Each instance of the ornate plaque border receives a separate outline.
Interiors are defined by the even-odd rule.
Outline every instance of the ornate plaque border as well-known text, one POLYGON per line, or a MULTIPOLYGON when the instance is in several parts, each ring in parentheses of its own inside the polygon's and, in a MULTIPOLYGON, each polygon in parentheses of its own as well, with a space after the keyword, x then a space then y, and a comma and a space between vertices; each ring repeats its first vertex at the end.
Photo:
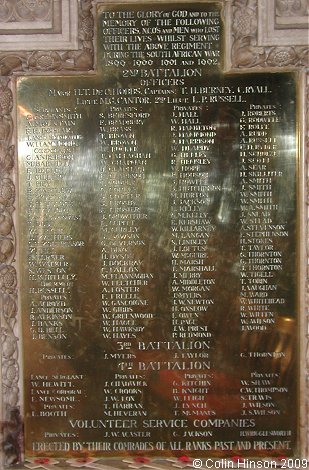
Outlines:
MULTIPOLYGON (((93 70, 94 64, 94 46, 93 42, 94 32, 93 6, 94 2, 90 0, 78 0, 77 5, 75 0, 69 0, 77 6, 77 17, 71 20, 78 22, 78 29, 77 48, 70 50, 45 50, 46 46, 44 44, 44 50, 17 51, 11 52, 0 52, 0 76, 8 76, 14 73, 20 74, 29 72, 42 74, 51 72, 56 73, 66 73, 93 70)), ((39 36, 36 44, 40 44, 39 36)))
MULTIPOLYGON (((75 461, 65 464, 52 459, 26 463, 25 467, 21 465, 23 458, 23 417, 21 396, 22 392, 20 380, 22 375, 20 356, 21 345, 20 322, 21 314, 18 303, 18 277, 16 263, 18 256, 17 221, 16 217, 18 206, 17 184, 15 106, 13 93, 14 83, 13 73, 23 74, 28 72, 44 74, 53 73, 73 73, 81 71, 92 71, 94 66, 94 25, 93 14, 95 5, 102 2, 98 0, 78 0, 79 48, 73 51, 30 51, 18 53, 0 53, 0 143, 0 359, 2 372, 0 376, 0 415, 1 428, 0 435, 2 450, 0 454, 0 468, 19 463, 18 468, 42 468, 46 466, 58 468, 70 468, 77 465, 75 461)), ((306 387, 303 396, 309 396, 309 316, 308 312, 309 298, 309 242, 308 238, 309 200, 308 190, 309 174, 308 158, 309 152, 309 73, 305 73, 308 62, 308 46, 261 46, 258 42, 258 0, 219 0, 224 3, 226 23, 226 71, 255 71, 265 68, 272 70, 290 69, 303 71, 302 90, 303 115, 302 130, 304 188, 304 201, 302 213, 304 218, 303 234, 304 240, 303 252, 305 260, 303 272, 305 279, 305 292, 301 301, 306 312, 304 324, 302 373, 305 377, 306 387)), ((121 461, 109 460, 112 469, 129 468, 133 463, 135 468, 157 468, 156 462, 146 459, 121 461)), ((163 468, 194 468, 192 461, 184 459, 159 460, 163 468)), ((79 462, 79 467, 88 468, 95 463, 97 469, 108 469, 107 459, 86 459, 79 462)), ((302 425, 307 433, 309 426, 309 401, 307 397, 303 401, 304 419, 302 425)), ((303 452, 304 456, 309 457, 309 439, 304 433, 303 452)))
MULTIPOLYGON (((258 11, 258 19, 259 25, 266 25, 266 28, 259 28, 259 36, 258 40, 259 44, 267 46, 268 45, 278 45, 284 44, 288 33, 293 30, 293 35, 289 35, 289 45, 298 46, 302 44, 306 44, 308 41, 308 32, 306 28, 306 24, 308 21, 308 16, 290 16, 287 12, 287 16, 278 16, 279 8, 276 9, 278 4, 278 7, 282 4, 286 6, 287 11, 288 3, 280 2, 280 0, 260 0, 258 11)), ((301 2, 293 2, 299 4, 301 2)))
POLYGON ((280 45, 276 44, 272 45, 264 45, 260 38, 267 37, 269 22, 263 22, 264 14, 263 10, 264 0, 227 0, 227 11, 226 9, 228 30, 226 47, 228 52, 227 57, 226 66, 228 70, 235 70, 239 71, 244 69, 257 70, 261 68, 280 69, 303 69, 308 67, 309 59, 309 43, 294 45, 294 36, 295 30, 291 29, 286 31, 284 38, 286 43, 282 40, 280 45))

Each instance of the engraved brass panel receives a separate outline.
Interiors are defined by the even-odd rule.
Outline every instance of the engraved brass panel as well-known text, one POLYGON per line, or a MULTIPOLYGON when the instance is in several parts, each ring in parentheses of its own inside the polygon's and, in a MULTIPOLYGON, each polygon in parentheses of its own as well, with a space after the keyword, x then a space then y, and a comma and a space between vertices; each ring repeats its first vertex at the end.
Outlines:
POLYGON ((297 162, 296 87, 292 73, 224 76, 220 71, 222 26, 219 5, 210 3, 175 5, 108 5, 100 9, 98 35, 100 73, 96 76, 69 76, 23 77, 18 80, 18 139, 19 143, 21 268, 23 327, 26 455, 196 455, 226 457, 234 455, 255 456, 297 455, 299 442, 297 411, 298 403, 297 339, 298 333, 297 276, 297 162))

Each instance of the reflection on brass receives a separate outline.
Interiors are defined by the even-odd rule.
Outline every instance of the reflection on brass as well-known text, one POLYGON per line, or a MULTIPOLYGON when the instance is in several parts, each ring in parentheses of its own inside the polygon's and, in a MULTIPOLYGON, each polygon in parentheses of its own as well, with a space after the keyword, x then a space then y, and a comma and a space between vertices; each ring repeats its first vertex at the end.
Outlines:
POLYGON ((296 192, 296 140, 295 82, 291 73, 224 76, 220 73, 222 25, 218 4, 200 4, 108 5, 100 9, 98 39, 100 72, 97 76, 25 77, 18 80, 18 138, 19 144, 21 267, 23 326, 26 454, 63 456, 100 455, 176 455, 228 457, 235 455, 265 457, 298 453, 297 414, 298 390, 297 357, 296 192))

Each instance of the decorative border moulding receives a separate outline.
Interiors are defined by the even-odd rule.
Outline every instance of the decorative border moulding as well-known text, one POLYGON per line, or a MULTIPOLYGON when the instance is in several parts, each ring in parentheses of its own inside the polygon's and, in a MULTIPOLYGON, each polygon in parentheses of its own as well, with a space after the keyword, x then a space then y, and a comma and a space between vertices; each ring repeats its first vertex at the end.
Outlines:
POLYGON ((37 5, 37 9, 31 4, 15 3, 8 4, 0 10, 0 33, 17 36, 21 34, 30 34, 41 32, 50 32, 55 31, 60 32, 61 14, 61 4, 59 0, 55 0, 52 4, 49 0, 37 5))
POLYGON ((309 301, 309 236, 308 238, 309 230, 309 73, 306 74, 305 81, 305 95, 304 110, 303 143, 305 160, 304 161, 304 173, 306 181, 305 182, 304 195, 306 199, 306 210, 304 211, 305 225, 305 252, 307 268, 304 274, 306 276, 304 301, 305 303, 304 309, 305 317, 305 333, 306 335, 304 339, 305 347, 305 353, 303 369, 303 373, 306 374, 305 380, 304 401, 304 408, 307 436, 306 443, 306 456, 309 457, 309 379, 309 301))
MULTIPOLYGON (((0 334, 1 347, 0 354, 2 374, 0 374, 0 388, 2 392, 0 401, 1 439, 3 450, 0 454, 0 468, 22 461, 23 449, 23 428, 20 377, 20 313, 18 309, 18 285, 16 267, 16 257, 18 250, 16 231, 16 147, 15 143, 13 83, 11 79, 3 77, 0 80, 0 334)), ((94 34, 93 7, 100 1, 82 0, 63 0, 61 4, 62 12, 62 32, 67 35, 57 44, 53 32, 47 34, 46 44, 40 42, 40 35, 20 34, 12 42, 12 35, 5 35, 10 41, 0 44, 0 75, 10 75, 14 72, 59 73, 89 71, 93 69, 94 52, 93 41, 94 34), (17 41, 24 41, 24 47, 27 51, 17 51, 17 41), (40 44, 40 52, 34 49, 40 44)), ((271 70, 278 70, 282 68, 304 69, 308 63, 308 44, 294 44, 293 39, 288 41, 289 45, 280 45, 276 41, 268 43, 265 38, 271 38, 261 31, 264 26, 262 19, 266 11, 274 5, 274 0, 220 0, 225 1, 227 26, 226 56, 228 70, 241 72, 245 69, 255 71, 267 67, 271 70)), ((109 468, 106 459, 86 459, 79 462, 79 468, 117 469, 134 468, 179 468, 194 468, 191 460, 173 460, 157 463, 147 459, 138 461, 129 461, 112 460, 109 468)), ((304 107, 304 145, 308 150, 309 142, 309 73, 305 80, 304 107)), ((25 463, 26 468, 64 468, 54 458, 25 463)), ((304 340, 306 351, 306 363, 302 366, 307 379, 307 396, 309 392, 309 348, 307 340, 309 336, 309 320, 306 312, 306 329, 304 340)), ((47 26, 52 30, 56 22, 52 19, 41 23, 35 23, 36 31, 47 26)), ((309 418, 308 399, 304 403, 306 429, 309 429, 309 418)), ((308 155, 305 161, 304 174, 309 182, 308 155)), ((309 299, 309 286, 307 281, 305 305, 307 310, 309 299)), ((308 261, 309 240, 304 248, 308 261)), ((306 455, 309 456, 308 439, 306 439, 306 455)), ((78 462, 72 462, 68 468, 76 467, 78 462)), ((286 38, 286 30, 279 30, 282 35, 286 38)), ((8 27, 0 23, 0 30, 8 27)), ((306 276, 309 280, 309 264, 306 276)), ((305 187, 307 198, 309 204, 307 188, 305 187)), ((307 236, 307 225, 304 230, 307 236)), ((305 215, 309 220, 309 212, 305 215)))
MULTIPOLYGON (((36 49, 39 43, 41 50, 47 50, 51 49, 55 50, 68 49, 77 49, 78 45, 78 25, 76 21, 78 6, 76 1, 62 0, 59 13, 55 7, 54 14, 61 18, 61 29, 60 33, 57 32, 57 28, 49 34, 42 31, 43 34, 33 34, 31 30, 34 25, 36 30, 43 27, 41 22, 27 22, 23 24, 24 22, 12 23, 12 30, 18 27, 19 31, 18 35, 6 34, 2 34, 1 42, 3 42, 1 47, 8 51, 13 51, 27 49, 27 50, 36 49), (21 28, 28 31, 23 34, 22 35, 21 28)), ((7 28, 11 23, 5 23, 7 28)), ((50 29, 52 25, 51 23, 47 25, 50 29)), ((37 8, 39 8, 40 4, 38 1, 37 8)), ((2 23, 0 28, 3 28, 2 23)))
POLYGON ((233 0, 227 2, 227 23, 229 23, 229 30, 227 40, 227 51, 231 50, 230 57, 227 53, 227 69, 238 70, 246 68, 285 68, 302 69, 308 66, 309 60, 308 29, 302 29, 292 28, 281 30, 275 30, 280 32, 279 37, 272 36, 271 20, 275 21, 274 8, 274 0, 233 0), (302 31, 302 39, 298 39, 298 31, 302 31), (269 9, 273 10, 273 15, 270 16, 269 9), (295 37, 297 38, 295 45, 295 37))
POLYGON ((276 15, 276 7, 275 0, 270 1, 268 0, 260 0, 259 4, 258 15, 259 30, 258 43, 261 45, 277 45, 284 44, 288 36, 289 45, 299 45, 308 43, 308 32, 306 26, 308 23, 308 15, 298 16, 280 16, 276 15), (266 24, 266 28, 262 27, 266 24))
MULTIPOLYGON (((17 42, 13 53, 8 46, 14 43, 8 43, 3 40, 3 35, 0 35, 0 75, 4 76, 16 72, 21 73, 29 71, 33 73, 55 72, 86 71, 93 69, 94 52, 93 47, 94 24, 92 12, 93 1, 89 0, 62 0, 62 34, 57 34, 50 33, 46 34, 31 34, 31 42, 27 42, 28 35, 17 35, 15 38, 17 42), (17 43, 19 45, 18 49, 24 46, 24 50, 16 50, 17 43), (40 46, 39 52, 37 49, 38 43, 40 46)), ((8 35, 4 38, 12 38, 12 36, 8 35)))
MULTIPOLYGON (((307 0, 294 0, 289 2, 284 0, 275 0, 275 26, 277 29, 290 27, 307 29, 308 25, 308 17, 309 13, 308 4, 307 0)), ((305 37, 305 43, 307 40, 305 37)))
MULTIPOLYGON (((18 314, 17 275, 15 264, 17 245, 15 225, 16 183, 16 176, 15 147, 13 138, 14 132, 13 118, 11 114, 13 109, 13 95, 9 86, 11 82, 7 79, 1 79, 0 86, 0 198, 0 247, 6 247, 1 255, 0 268, 0 299, 1 317, 0 321, 1 329, 1 389, 2 442, 4 453, 8 450, 8 442, 11 441, 10 450, 13 461, 19 460, 22 452, 22 421, 20 409, 21 400, 19 382, 20 378, 19 359, 19 340, 20 336, 19 329, 20 316, 18 314), (12 432, 16 437, 15 441, 12 441, 12 432)), ((5 463, 12 463, 11 458, 7 458, 5 463)))

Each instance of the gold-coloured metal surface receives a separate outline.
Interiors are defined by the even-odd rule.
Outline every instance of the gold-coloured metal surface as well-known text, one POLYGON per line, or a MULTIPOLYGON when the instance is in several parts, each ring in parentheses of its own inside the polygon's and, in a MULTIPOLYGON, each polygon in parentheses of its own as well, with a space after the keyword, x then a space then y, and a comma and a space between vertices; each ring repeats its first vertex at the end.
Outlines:
POLYGON ((98 32, 99 73, 95 76, 25 77, 18 80, 18 117, 22 307, 23 325, 26 454, 48 456, 120 455, 145 456, 155 455, 228 457, 235 455, 262 457, 298 454, 297 411, 298 392, 297 359, 298 314, 297 309, 297 243, 296 228, 297 194, 296 94, 294 75, 286 73, 225 76, 219 71, 222 63, 220 7, 214 3, 154 5, 108 5, 100 9, 98 32))

